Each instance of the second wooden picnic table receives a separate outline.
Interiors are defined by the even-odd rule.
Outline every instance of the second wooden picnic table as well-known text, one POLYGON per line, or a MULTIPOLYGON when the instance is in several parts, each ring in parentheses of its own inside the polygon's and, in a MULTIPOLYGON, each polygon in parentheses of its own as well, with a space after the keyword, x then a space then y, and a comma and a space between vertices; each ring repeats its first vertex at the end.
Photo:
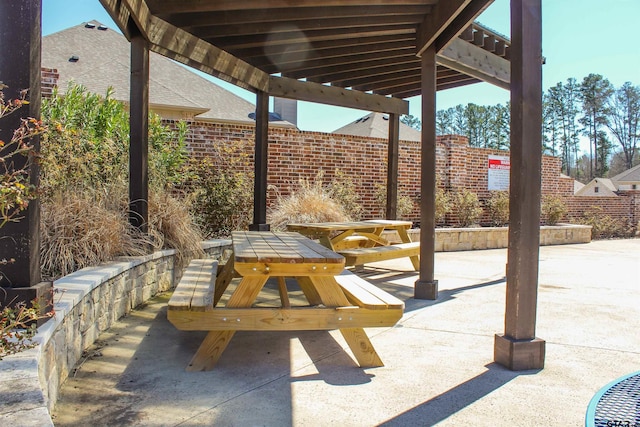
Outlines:
POLYGON ((419 242, 412 242, 407 231, 412 227, 412 222, 399 220, 366 220, 364 221, 338 222, 308 223, 291 223, 287 225, 288 230, 298 232, 310 238, 318 240, 324 246, 341 254, 347 258, 347 264, 357 264, 361 259, 368 262, 409 256, 415 270, 419 270, 419 242), (401 243, 393 246, 390 241, 382 235, 384 231, 396 231, 401 243))

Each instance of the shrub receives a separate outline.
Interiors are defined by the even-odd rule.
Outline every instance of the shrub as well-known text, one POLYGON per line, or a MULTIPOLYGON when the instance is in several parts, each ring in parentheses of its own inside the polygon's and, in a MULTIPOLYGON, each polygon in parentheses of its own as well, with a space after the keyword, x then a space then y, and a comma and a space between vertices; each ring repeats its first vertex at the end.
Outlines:
POLYGON ((189 193, 188 197, 190 201, 191 211, 206 238, 227 237, 233 230, 246 229, 252 220, 253 208, 253 173, 250 169, 247 151, 244 146, 248 142, 225 142, 213 145, 213 154, 210 158, 192 160, 185 171, 184 190, 189 193))
MULTIPOLYGON (((407 216, 413 212, 414 208, 414 203, 411 198, 405 195, 398 193, 397 202, 397 209, 396 214, 397 218, 402 218, 407 216)), ((387 186, 382 184, 376 184, 375 197, 377 207, 383 212, 387 211, 386 210, 387 196, 387 186)))
POLYGON ((435 218, 435 222, 440 224, 445 222, 446 215, 450 212, 451 208, 451 198, 447 192, 441 187, 436 187, 435 218))
POLYGON ((476 224, 482 213, 482 210, 477 194, 466 189, 453 193, 451 200, 452 205, 456 215, 459 227, 468 227, 474 224, 476 224))
MULTIPOLYGON (((41 214, 41 267, 43 276, 51 280, 68 274, 81 268, 101 263, 122 255, 143 255, 147 253, 147 248, 153 245, 153 241, 137 234, 134 228, 129 225, 126 208, 116 209, 108 204, 117 204, 110 198, 103 198, 91 193, 70 192, 48 199, 47 203, 42 203, 41 214)), ((121 193, 121 200, 125 200, 121 193)))
MULTIPOLYGON (((36 300, 34 300, 29 307, 25 302, 11 302, 5 306, 0 311, 0 361, 5 356, 23 351, 33 347, 38 344, 31 341, 37 330, 37 320, 53 316, 53 310, 41 316, 41 309, 36 300)), ((1 287, 0 291, 3 291, 1 287)))
POLYGON ((121 255, 139 255, 147 253, 149 247, 177 249, 179 258, 198 254, 201 237, 197 226, 192 222, 186 209, 171 194, 173 184, 181 181, 181 175, 187 155, 185 143, 186 125, 179 122, 174 128, 164 125, 158 115, 149 115, 149 235, 141 236, 128 223, 129 117, 123 104, 111 98, 112 91, 108 90, 105 97, 89 93, 81 86, 71 85, 63 98, 54 91, 54 96, 43 100, 42 113, 49 130, 43 134, 40 152, 42 209, 41 228, 42 243, 41 252, 43 275, 52 278, 67 274, 80 268, 109 260, 121 255))
POLYGON ((631 237, 634 232, 633 226, 627 222, 620 219, 613 218, 605 213, 603 208, 598 206, 592 206, 589 210, 585 211, 579 223, 592 226, 592 239, 601 239, 619 237, 631 237))
MULTIPOLYGON (((56 89, 51 98, 44 99, 42 105, 42 116, 50 130, 43 135, 41 147, 41 187, 45 194, 55 193, 59 190, 72 189, 103 188, 105 184, 118 182, 127 185, 129 153, 129 116, 123 104, 112 98, 112 89, 108 90, 105 97, 87 92, 83 86, 71 85, 64 96, 59 96, 56 89)), ((179 122, 174 129, 162 124, 160 117, 150 113, 149 124, 149 184, 151 188, 163 188, 170 184, 180 182, 182 168, 187 158, 185 139, 187 128, 185 123, 179 122)))
POLYGON ((566 214, 568 210, 564 201, 560 196, 554 195, 547 195, 543 196, 541 204, 541 216, 544 222, 548 225, 556 225, 566 214))
POLYGON ((353 220, 360 220, 363 208, 359 202, 360 198, 355 189, 355 186, 351 178, 336 168, 334 180, 327 185, 327 189, 330 197, 342 206, 347 215, 353 220))
POLYGON ((286 230, 287 223, 308 222, 333 222, 350 221, 351 219, 343 206, 332 198, 329 190, 322 185, 322 173, 319 173, 312 183, 303 178, 299 182, 299 188, 291 193, 288 197, 282 197, 278 196, 275 206, 270 212, 270 222, 272 230, 286 230))
POLYGON ((509 219, 509 193, 506 191, 496 191, 491 193, 491 196, 486 201, 485 205, 491 219, 492 225, 500 227, 506 224, 509 219))

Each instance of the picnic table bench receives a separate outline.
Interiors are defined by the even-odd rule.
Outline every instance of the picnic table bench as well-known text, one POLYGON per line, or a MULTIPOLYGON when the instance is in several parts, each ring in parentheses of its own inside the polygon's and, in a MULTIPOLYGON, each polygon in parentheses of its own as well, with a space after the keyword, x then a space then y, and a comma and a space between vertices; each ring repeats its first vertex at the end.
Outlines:
POLYGON ((190 371, 209 370, 215 365, 235 332, 241 330, 286 331, 293 330, 324 330, 339 329, 361 367, 384 366, 362 327, 394 326, 403 315, 404 303, 400 300, 352 273, 344 269, 344 257, 297 233, 251 232, 233 232, 233 256, 220 270, 216 261, 211 259, 193 260, 187 268, 168 304, 168 319, 178 329, 188 331, 210 331, 186 369, 190 371), (268 279, 272 277, 278 279, 281 307, 259 307, 252 305, 268 279), (308 305, 290 306, 284 277, 295 277, 307 301, 308 305), (224 305, 219 305, 222 295, 235 275, 242 276, 240 282, 224 305))
POLYGON ((407 231, 412 225, 411 221, 389 220, 365 220, 367 221, 311 223, 294 223, 286 225, 289 231, 295 231, 317 240, 325 246, 344 256, 347 266, 355 266, 380 261, 398 258, 409 257, 415 270, 418 271, 420 267, 419 263, 420 243, 411 241, 407 231), (392 244, 381 235, 386 230, 396 231, 402 243, 392 244))

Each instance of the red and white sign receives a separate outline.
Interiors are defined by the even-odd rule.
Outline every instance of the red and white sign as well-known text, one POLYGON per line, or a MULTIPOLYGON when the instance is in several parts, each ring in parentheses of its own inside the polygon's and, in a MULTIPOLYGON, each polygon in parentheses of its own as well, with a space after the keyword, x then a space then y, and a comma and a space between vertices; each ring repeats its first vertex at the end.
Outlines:
POLYGON ((510 158, 508 156, 504 156, 488 155, 488 191, 509 191, 510 158))

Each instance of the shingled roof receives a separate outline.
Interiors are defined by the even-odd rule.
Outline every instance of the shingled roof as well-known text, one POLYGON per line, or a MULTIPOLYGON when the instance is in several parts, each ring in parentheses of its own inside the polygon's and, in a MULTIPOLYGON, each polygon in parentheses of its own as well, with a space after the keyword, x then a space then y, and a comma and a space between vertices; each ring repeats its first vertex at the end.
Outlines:
MULTIPOLYGON (((130 67, 130 44, 122 34, 106 27, 95 20, 42 37, 42 66, 57 69, 60 75, 58 86, 60 91, 64 92, 71 81, 81 84, 91 92, 105 94, 108 88, 112 86, 114 98, 129 103, 130 67)), ((150 87, 149 92, 151 108, 157 110, 175 110, 181 113, 182 118, 195 117, 199 120, 221 122, 237 122, 254 123, 248 115, 256 110, 253 104, 161 55, 150 51, 150 87)))
MULTIPOLYGON (((389 135, 389 116, 382 113, 370 113, 332 132, 335 134, 341 134, 388 139, 389 135)), ((399 139, 406 141, 421 141, 421 132, 403 123, 399 123, 399 139)))

